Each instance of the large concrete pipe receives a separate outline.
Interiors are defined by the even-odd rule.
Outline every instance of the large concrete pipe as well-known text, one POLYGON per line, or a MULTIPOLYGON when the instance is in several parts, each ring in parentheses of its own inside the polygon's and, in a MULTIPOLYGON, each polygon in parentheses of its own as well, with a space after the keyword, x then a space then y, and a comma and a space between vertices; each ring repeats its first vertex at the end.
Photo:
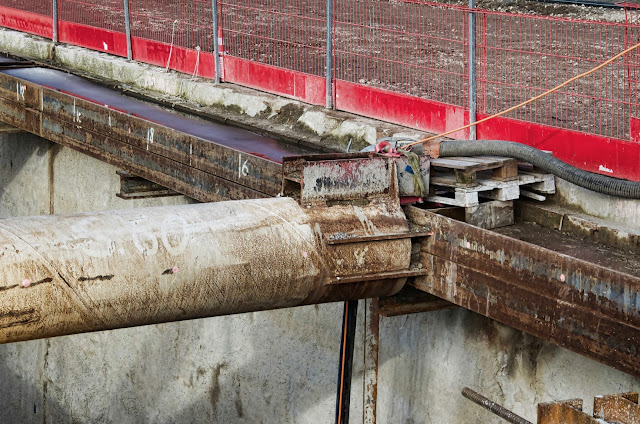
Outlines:
POLYGON ((68 216, 45 216, 0 220, 0 343, 100 330, 349 299, 390 295, 398 291, 404 282, 402 275, 410 266, 411 240, 397 237, 408 230, 406 219, 397 202, 376 202, 363 206, 342 204, 324 207, 305 207, 290 198, 267 199, 79 214, 68 216), (385 239, 384 234, 396 234, 385 239))

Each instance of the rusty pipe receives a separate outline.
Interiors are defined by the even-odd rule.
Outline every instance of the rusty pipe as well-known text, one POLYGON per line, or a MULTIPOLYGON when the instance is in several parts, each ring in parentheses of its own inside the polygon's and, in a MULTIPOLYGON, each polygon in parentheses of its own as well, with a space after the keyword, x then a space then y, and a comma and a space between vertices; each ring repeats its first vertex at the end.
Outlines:
POLYGON ((532 424, 531 422, 517 415, 500 405, 492 401, 469 388, 465 387, 462 391, 463 396, 508 422, 514 424, 532 424))
POLYGON ((66 216, 42 216, 0 220, 0 343, 4 343, 69 334, 334 301, 391 295, 400 289, 405 279, 389 277, 389 272, 406 270, 409 266, 411 246, 410 239, 381 240, 376 242, 337 244, 326 243, 328 234, 345 233, 367 236, 383 232, 405 231, 408 227, 402 209, 393 202, 367 206, 339 205, 328 207, 303 207, 289 197, 89 213, 66 216), (378 272, 385 272, 386 280, 366 281, 378 272), (345 277, 349 284, 335 284, 336 276, 345 277), (363 281, 355 283, 353 277, 363 276, 363 281))

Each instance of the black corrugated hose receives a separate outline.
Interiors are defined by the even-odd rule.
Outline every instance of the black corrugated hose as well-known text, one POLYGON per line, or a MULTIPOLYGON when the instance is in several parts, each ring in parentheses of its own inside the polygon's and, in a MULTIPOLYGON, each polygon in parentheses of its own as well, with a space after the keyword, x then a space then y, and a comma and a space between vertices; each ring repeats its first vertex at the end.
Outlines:
POLYGON ((557 159, 550 154, 526 145, 510 141, 496 140, 479 140, 475 141, 463 140, 453 140, 449 141, 442 141, 440 145, 440 157, 463 156, 505 156, 527 162, 547 172, 581 187, 603 194, 633 199, 640 199, 640 183, 598 174, 579 169, 557 159))

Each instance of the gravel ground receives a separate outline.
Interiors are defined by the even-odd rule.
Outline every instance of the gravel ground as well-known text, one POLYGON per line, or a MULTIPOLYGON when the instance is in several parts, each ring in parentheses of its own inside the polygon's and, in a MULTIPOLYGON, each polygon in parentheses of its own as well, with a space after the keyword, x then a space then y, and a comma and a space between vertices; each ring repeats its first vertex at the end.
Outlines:
MULTIPOLYGON (((530 0, 478 0, 476 4, 478 8, 503 12, 533 14, 547 16, 577 19, 612 22, 617 22, 621 23, 625 22, 625 11, 621 9, 589 6, 539 2, 530 0)), ((446 1, 437 1, 444 4, 452 4, 467 5, 469 2, 456 0, 446 1)), ((616 3, 609 1, 602 1, 608 3, 616 3)))

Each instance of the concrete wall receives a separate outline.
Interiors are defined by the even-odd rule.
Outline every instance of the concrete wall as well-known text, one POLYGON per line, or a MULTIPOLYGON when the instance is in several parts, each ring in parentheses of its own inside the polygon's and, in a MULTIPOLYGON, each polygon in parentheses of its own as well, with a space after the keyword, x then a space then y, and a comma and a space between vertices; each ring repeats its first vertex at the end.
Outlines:
MULTIPOLYGON (((340 303, 198 320, 72 336, 0 346, 0 423, 212 423, 333 423, 341 310, 340 303)), ((600 394, 640 390, 640 380, 467 311, 458 309, 381 319, 378 423, 497 423, 501 421, 460 396, 460 390, 467 385, 533 421, 537 402, 578 397, 588 399, 600 394)), ((24 133, 0 135, 0 217, 188 203, 190 199, 179 197, 130 201, 115 197, 119 181, 114 167, 24 133)), ((351 415, 353 423, 363 421, 363 394, 364 320, 361 306, 356 350, 351 415)))

